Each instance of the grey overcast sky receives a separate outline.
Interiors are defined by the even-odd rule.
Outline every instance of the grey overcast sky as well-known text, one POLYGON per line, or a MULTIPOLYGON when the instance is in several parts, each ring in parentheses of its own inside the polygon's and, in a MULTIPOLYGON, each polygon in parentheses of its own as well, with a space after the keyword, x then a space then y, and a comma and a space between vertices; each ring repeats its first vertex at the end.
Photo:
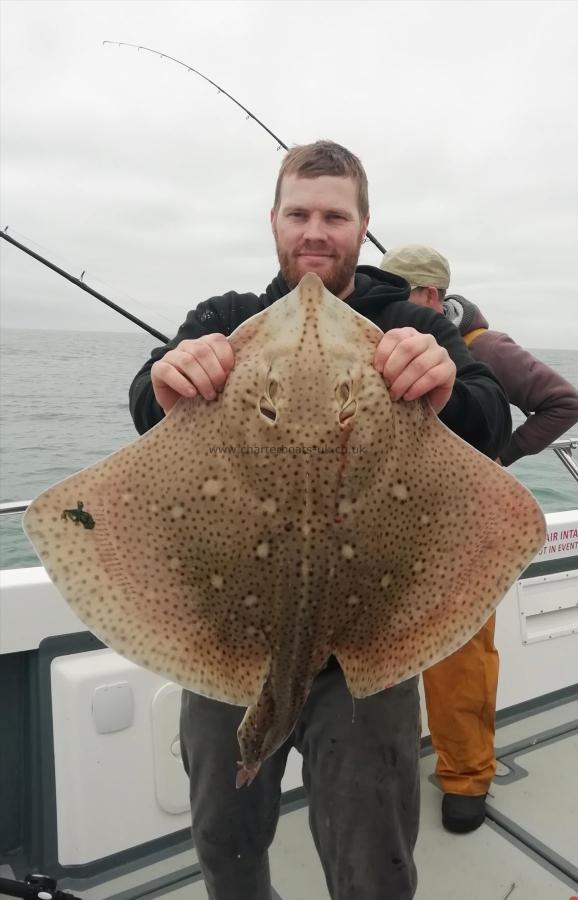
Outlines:
MULTIPOLYGON (((232 289, 261 291, 278 269, 268 219, 280 157, 272 138, 206 82, 173 63, 134 49, 103 45, 103 40, 124 41, 158 49, 201 70, 247 106, 289 145, 332 137, 360 155, 370 178, 371 230, 387 248, 406 242, 429 243, 450 258, 453 288, 479 304, 495 328, 534 348, 578 348, 577 276, 578 250, 578 4, 574 2, 248 2, 113 2, 3 0, 0 5, 2 41, 1 98, 2 229, 72 272, 103 293, 172 336, 187 311, 206 297, 232 289)), ((2 240, 2 325, 6 327, 131 330, 135 327, 2 240)), ((362 248, 361 262, 378 265, 382 255, 369 243, 362 248)))

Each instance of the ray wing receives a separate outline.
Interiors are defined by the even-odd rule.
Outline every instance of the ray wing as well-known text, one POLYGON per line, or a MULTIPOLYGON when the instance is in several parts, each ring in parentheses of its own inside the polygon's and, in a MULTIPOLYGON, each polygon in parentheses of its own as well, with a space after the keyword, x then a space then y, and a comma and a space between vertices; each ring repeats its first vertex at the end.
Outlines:
POLYGON ((269 667, 269 650, 262 626, 266 611, 256 589, 263 583, 265 560, 258 554, 260 529, 266 527, 267 509, 255 515, 255 501, 234 476, 228 454, 211 450, 220 447, 220 399, 209 405, 198 399, 179 401, 165 420, 132 444, 44 492, 31 505, 24 518, 24 527, 54 583, 79 616, 104 642, 132 660, 206 696, 246 706, 256 700, 269 667), (94 529, 63 515, 63 510, 77 510, 78 500, 94 521, 94 529), (234 527, 232 532, 222 526, 228 520, 234 527))
MULTIPOLYGON (((355 697, 367 696, 406 679, 427 668, 459 648, 483 625, 520 572, 538 551, 546 536, 542 512, 530 493, 505 470, 470 447, 440 423, 427 403, 393 404, 397 441, 384 455, 380 474, 360 513, 350 525, 362 550, 355 560, 357 569, 346 576, 360 602, 334 639, 334 651, 346 675, 349 688, 355 697)), ((347 563, 341 562, 342 582, 347 563)), ((347 598, 342 599, 343 608, 347 608, 347 598)))

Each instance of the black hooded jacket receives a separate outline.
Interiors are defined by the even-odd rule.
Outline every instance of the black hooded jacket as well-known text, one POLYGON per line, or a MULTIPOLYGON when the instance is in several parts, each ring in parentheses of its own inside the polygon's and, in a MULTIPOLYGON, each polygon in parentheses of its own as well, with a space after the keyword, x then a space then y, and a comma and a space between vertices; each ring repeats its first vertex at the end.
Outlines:
MULTIPOLYGON (((484 364, 475 362, 457 329, 442 316, 430 310, 408 302, 409 286, 404 279, 371 266, 359 266, 356 270, 354 291, 345 301, 355 310, 369 319, 384 331, 394 328, 410 326, 423 333, 431 333, 440 345, 445 347, 457 368, 457 376, 450 399, 439 415, 440 420, 465 441, 492 458, 497 456, 511 435, 511 419, 508 401, 498 381, 484 364)), ((279 273, 260 296, 250 293, 241 294, 231 291, 222 296, 208 299, 189 312, 175 337, 166 345, 153 351, 149 359, 137 374, 130 387, 130 409, 137 431, 142 434, 160 421, 164 415, 154 396, 150 375, 151 365, 185 339, 194 339, 213 333, 229 335, 245 320, 265 309, 288 293, 290 289, 279 273)))

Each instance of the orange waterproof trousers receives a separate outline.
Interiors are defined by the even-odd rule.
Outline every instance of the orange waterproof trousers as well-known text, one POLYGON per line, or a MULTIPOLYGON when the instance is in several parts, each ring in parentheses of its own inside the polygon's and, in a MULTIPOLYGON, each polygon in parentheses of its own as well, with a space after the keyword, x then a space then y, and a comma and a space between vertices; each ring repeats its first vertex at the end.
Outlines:
POLYGON ((487 792, 496 770, 494 747, 496 701, 499 663, 498 654, 494 645, 495 615, 494 613, 479 632, 460 649, 445 659, 423 672, 423 678, 429 727, 433 746, 437 754, 436 776, 443 792, 470 795, 480 795, 487 792))

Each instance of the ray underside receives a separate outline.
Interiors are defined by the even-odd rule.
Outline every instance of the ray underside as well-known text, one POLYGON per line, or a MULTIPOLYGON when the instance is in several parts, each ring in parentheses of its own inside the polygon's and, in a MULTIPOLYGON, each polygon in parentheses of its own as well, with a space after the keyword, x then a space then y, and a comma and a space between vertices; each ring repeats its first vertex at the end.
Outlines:
MULTIPOLYGON (((237 360, 226 389, 216 401, 181 400, 160 424, 122 450, 42 493, 25 515, 25 528, 52 580, 88 627, 118 652, 196 692, 243 706, 255 703, 275 662, 283 661, 289 679, 314 674, 332 652, 339 659, 352 694, 361 698, 412 676, 458 648, 476 632, 543 541, 544 519, 534 500, 516 480, 444 428, 425 401, 391 403, 384 383, 370 365, 379 330, 310 281, 238 329, 231 338, 237 360), (314 445, 334 396, 335 371, 357 396, 354 418, 345 427, 336 423, 334 452, 289 452, 301 439, 314 445), (298 415, 287 404, 287 431, 280 435, 284 407, 272 396, 292 379, 292 398, 301 397, 298 415), (277 448, 276 453, 240 453, 239 447, 267 441, 277 448), (280 411, 276 423, 262 407, 262 396, 280 411), (94 528, 84 527, 80 511, 92 516, 94 528), (251 418, 259 406, 259 421, 253 426, 251 418)), ((321 449, 331 450, 330 422, 321 449)), ((342 390, 338 400, 344 410, 350 400, 342 390)))

